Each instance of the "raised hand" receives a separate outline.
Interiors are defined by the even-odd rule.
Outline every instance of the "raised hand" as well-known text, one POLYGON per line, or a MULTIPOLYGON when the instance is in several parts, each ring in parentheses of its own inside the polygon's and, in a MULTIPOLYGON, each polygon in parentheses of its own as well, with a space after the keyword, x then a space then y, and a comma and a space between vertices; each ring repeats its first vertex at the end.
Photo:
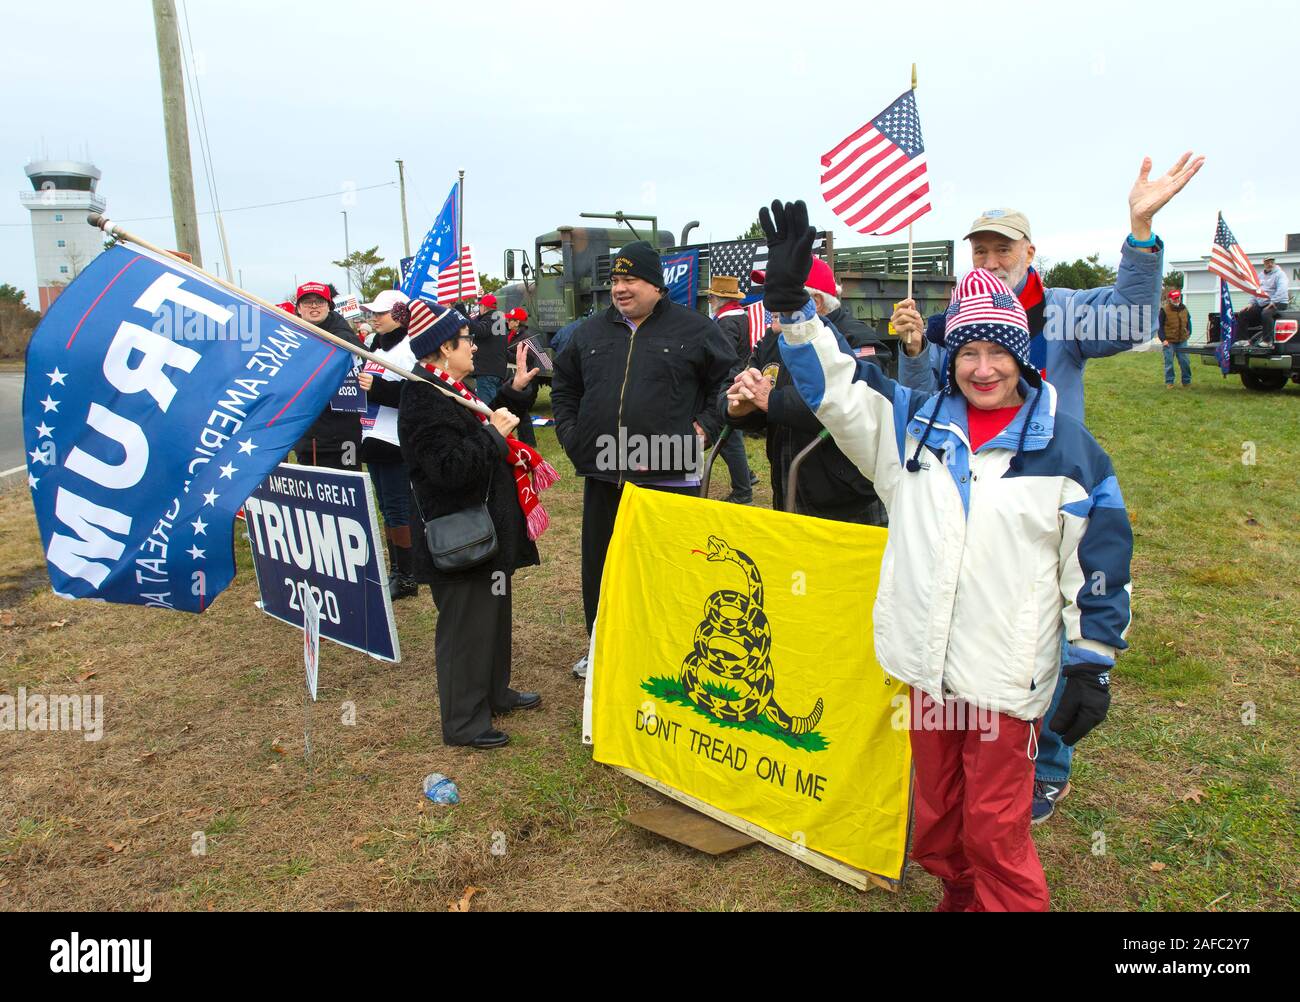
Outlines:
POLYGON ((812 265, 812 248, 816 231, 809 225, 807 208, 804 202, 784 203, 774 199, 770 211, 765 207, 760 209, 759 222, 764 232, 769 250, 764 287, 764 305, 773 313, 798 311, 809 299, 804 287, 812 265))
POLYGON ((1189 150, 1164 174, 1151 180, 1152 161, 1150 157, 1144 158, 1136 181, 1129 195, 1131 233, 1139 240, 1150 239, 1153 217, 1168 201, 1182 189, 1201 168, 1206 160, 1204 156, 1194 156, 1189 150))
POLYGON ((517 392, 522 392, 540 372, 540 368, 527 369, 527 345, 521 341, 516 347, 516 371, 512 383, 512 388, 517 392))

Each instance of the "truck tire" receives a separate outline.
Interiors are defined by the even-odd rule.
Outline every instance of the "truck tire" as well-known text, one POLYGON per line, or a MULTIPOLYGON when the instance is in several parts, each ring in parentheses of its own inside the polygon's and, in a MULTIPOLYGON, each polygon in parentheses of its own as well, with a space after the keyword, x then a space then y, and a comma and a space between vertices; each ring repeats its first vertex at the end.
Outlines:
POLYGON ((1275 371, 1267 370, 1263 371, 1243 370, 1240 374, 1243 385, 1248 389, 1255 391, 1277 391, 1284 388, 1288 379, 1288 373, 1283 371, 1275 371))

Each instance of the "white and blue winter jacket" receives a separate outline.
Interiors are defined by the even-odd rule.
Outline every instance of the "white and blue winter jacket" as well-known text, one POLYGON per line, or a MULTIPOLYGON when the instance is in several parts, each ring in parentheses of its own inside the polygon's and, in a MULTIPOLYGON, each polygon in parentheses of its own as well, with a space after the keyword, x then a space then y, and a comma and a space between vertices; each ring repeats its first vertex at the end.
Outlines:
POLYGON ((918 393, 888 378, 875 366, 858 363, 835 330, 815 317, 782 326, 781 355, 802 396, 843 452, 874 485, 889 512, 890 525, 874 613, 876 659, 889 674, 939 700, 951 696, 1028 721, 1042 716, 1050 704, 1060 665, 1062 628, 1069 646, 1065 662, 1113 665, 1130 623, 1131 528, 1110 459, 1080 421, 1057 413, 1057 392, 1047 381, 1031 418, 1035 390, 1022 380, 1026 402, 1005 430, 972 453, 968 440, 966 402, 962 396, 918 393), (916 473, 905 467, 938 409, 916 473), (1019 471, 1011 464, 1023 431, 1025 436, 1019 471))

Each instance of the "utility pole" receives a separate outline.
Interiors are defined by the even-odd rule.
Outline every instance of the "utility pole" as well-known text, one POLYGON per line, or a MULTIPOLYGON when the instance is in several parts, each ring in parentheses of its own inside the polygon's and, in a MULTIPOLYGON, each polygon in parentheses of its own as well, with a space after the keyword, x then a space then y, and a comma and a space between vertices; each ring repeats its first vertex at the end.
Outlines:
MULTIPOLYGON (((347 211, 341 210, 344 218, 345 242, 345 263, 350 257, 347 211)), ((349 294, 352 292, 351 283, 351 272, 350 267, 345 266, 345 271, 347 286, 347 290, 349 294)))
POLYGON ((404 251, 404 257, 409 258, 411 254, 409 235, 409 228, 407 218, 405 185, 404 180, 404 163, 399 158, 396 162, 399 172, 399 186, 403 229, 404 251))
POLYGON ((160 74, 172 205, 177 250, 189 255, 196 266, 202 267, 183 85, 181 56, 174 0, 153 0, 153 8, 160 74))

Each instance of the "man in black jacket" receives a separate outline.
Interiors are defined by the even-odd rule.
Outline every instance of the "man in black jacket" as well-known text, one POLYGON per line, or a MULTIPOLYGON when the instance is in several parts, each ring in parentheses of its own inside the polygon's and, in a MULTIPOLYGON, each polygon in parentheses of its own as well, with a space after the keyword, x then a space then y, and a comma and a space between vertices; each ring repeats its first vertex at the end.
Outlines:
MULTIPOLYGON (((659 255, 647 241, 637 241, 624 247, 611 264, 612 307, 589 318, 578 328, 556 360, 552 388, 552 403, 557 437, 584 482, 582 553, 583 600, 588 634, 594 622, 602 572, 624 482, 685 494, 698 494, 703 450, 719 434, 723 422, 718 400, 729 381, 737 356, 716 324, 700 313, 670 302, 665 291, 659 255)), ((586 658, 573 667, 575 675, 585 676, 586 658)))
POLYGON ((475 391, 480 399, 490 404, 508 375, 507 324, 504 314, 497 309, 497 298, 489 293, 479 300, 479 315, 470 322, 471 333, 477 349, 474 358, 475 391))
MULTIPOLYGON (((335 411, 328 404, 307 432, 293 447, 298 464, 353 470, 360 470, 361 419, 359 413, 335 411)), ((333 286, 324 283, 308 282, 298 288, 296 295, 297 314, 303 319, 345 340, 357 342, 357 338, 350 325, 333 307, 333 286)))
MULTIPOLYGON (((824 430, 804 401, 782 363, 778 342, 779 332, 768 329, 746 366, 759 369, 768 380, 758 393, 745 396, 730 387, 723 395, 728 423, 738 429, 767 432, 767 453, 771 469, 774 510, 787 509, 787 479, 793 459, 824 430)), ((864 478, 854 465, 830 439, 821 442, 800 465, 794 508, 800 514, 862 524, 887 526, 887 512, 870 482, 864 478)), ((886 368, 891 357, 888 347, 867 325, 852 317, 838 299, 839 290, 828 264, 816 258, 805 285, 821 316, 838 328, 858 359, 886 368)))

